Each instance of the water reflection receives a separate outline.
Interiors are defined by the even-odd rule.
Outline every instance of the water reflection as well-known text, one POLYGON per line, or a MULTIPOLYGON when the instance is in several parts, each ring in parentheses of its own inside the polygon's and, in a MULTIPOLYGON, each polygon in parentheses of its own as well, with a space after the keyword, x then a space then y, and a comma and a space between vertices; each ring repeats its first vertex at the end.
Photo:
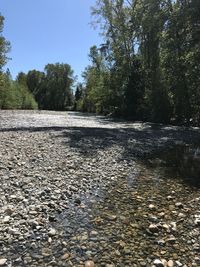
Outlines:
POLYGON ((181 179, 189 184, 193 186, 200 187, 200 146, 198 145, 176 145, 176 146, 165 151, 156 156, 156 158, 148 160, 148 161, 154 168, 158 167, 158 168, 162 167, 164 169, 165 173, 169 174, 172 178, 177 178, 181 179))
MULTIPOLYGON (((200 146, 189 146, 177 145, 148 160, 152 168, 139 162, 134 162, 130 170, 129 175, 119 177, 117 180, 111 180, 110 184, 97 183, 88 191, 78 196, 80 200, 78 206, 73 201, 68 203, 68 208, 58 217, 59 227, 63 232, 62 236, 67 240, 69 247, 69 254, 74 255, 71 259, 75 267, 81 260, 83 261, 87 258, 93 259, 102 266, 110 265, 117 266, 140 266, 141 254, 144 259, 156 252, 159 256, 162 248, 158 245, 157 234, 149 232, 148 228, 151 221, 155 222, 160 221, 159 226, 159 230, 166 240, 171 237, 167 231, 162 226, 172 222, 178 221, 180 232, 187 236, 186 228, 190 229, 191 222, 196 214, 196 208, 192 211, 190 204, 188 209, 183 209, 180 213, 180 208, 176 207, 175 203, 181 202, 185 208, 193 200, 197 201, 198 192, 190 184, 199 186, 200 162, 200 146), (184 180, 188 184, 184 184, 175 179, 171 180, 167 178, 175 178, 184 180), (184 215, 184 220, 178 217, 184 215), (190 216, 188 222, 185 216, 190 216)), ((165 258, 171 259, 171 244, 165 243, 165 258)), ((185 247, 186 236, 182 240, 182 235, 176 235, 177 243, 185 247)), ((176 254, 180 253, 180 247, 173 246, 173 250, 176 254)), ((187 263, 188 251, 186 257, 182 255, 182 259, 187 263)))

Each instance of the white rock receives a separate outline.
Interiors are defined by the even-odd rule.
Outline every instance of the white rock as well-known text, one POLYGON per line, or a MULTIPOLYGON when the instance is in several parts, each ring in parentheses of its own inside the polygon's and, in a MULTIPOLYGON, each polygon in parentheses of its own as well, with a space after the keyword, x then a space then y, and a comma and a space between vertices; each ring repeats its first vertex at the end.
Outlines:
POLYGON ((56 234, 56 230, 53 228, 51 228, 48 233, 49 236, 55 236, 56 234))
POLYGON ((186 214, 180 213, 179 212, 178 217, 183 218, 187 217, 186 216, 186 214))
POLYGON ((177 229, 177 227, 176 222, 171 222, 170 224, 173 231, 176 231, 177 229))
POLYGON ((94 267, 95 265, 93 261, 90 260, 85 262, 85 267, 94 267))
POLYGON ((176 265, 179 267, 183 266, 183 264, 181 262, 177 261, 176 260, 176 265))
POLYGON ((170 267, 174 267, 174 262, 171 260, 170 259, 167 263, 167 266, 170 267))
POLYGON ((156 210, 156 209, 155 205, 151 204, 149 206, 150 211, 151 210, 156 210))
POLYGON ((161 259, 161 261, 165 267, 167 267, 167 261, 165 259, 161 259))
POLYGON ((5 216, 3 219, 3 223, 8 223, 9 222, 11 217, 9 216, 5 216))
POLYGON ((176 242, 176 238, 175 237, 171 235, 166 241, 169 243, 175 243, 176 242))
POLYGON ((3 266, 7 261, 7 259, 3 258, 1 259, 0 260, 0 266, 3 266))
POLYGON ((167 198, 167 200, 172 200, 174 198, 170 195, 168 195, 167 198))
POLYGON ((170 226, 168 224, 164 224, 162 225, 163 229, 168 230, 170 229, 170 226))
POLYGON ((99 235, 98 234, 98 232, 96 231, 91 231, 90 235, 95 236, 99 235))

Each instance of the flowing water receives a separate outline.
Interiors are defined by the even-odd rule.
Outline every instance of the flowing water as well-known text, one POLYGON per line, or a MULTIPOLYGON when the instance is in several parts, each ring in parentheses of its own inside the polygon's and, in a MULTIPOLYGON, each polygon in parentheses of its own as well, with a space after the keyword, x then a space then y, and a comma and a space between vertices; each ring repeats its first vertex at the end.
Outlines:
POLYGON ((113 266, 149 266, 155 258, 163 258, 191 266, 192 262, 198 254, 198 250, 193 252, 191 245, 200 239, 199 231, 193 228, 192 223, 194 219, 200 212, 197 208, 199 200, 200 158, 200 150, 199 146, 178 145, 144 161, 135 163, 126 179, 123 178, 110 184, 109 188, 95 188, 94 193, 86 197, 82 196, 81 202, 84 206, 74 206, 74 215, 66 213, 62 214, 62 223, 67 231, 71 249, 72 261, 76 263, 86 258, 91 259, 98 263, 97 266, 106 266, 106 264, 113 264, 113 266), (149 224, 158 224, 158 229, 154 232, 149 231, 149 224), (178 227, 178 231, 171 226, 178 227), (69 233, 70 226, 73 231, 69 233), (70 220, 70 216, 75 219, 70 220))
POLYGON ((193 186, 198 187, 200 186, 200 145, 176 145, 175 147, 171 148, 164 152, 157 155, 156 154, 156 158, 152 159, 149 160, 150 165, 155 168, 162 168, 169 177, 180 179, 180 180, 193 186))

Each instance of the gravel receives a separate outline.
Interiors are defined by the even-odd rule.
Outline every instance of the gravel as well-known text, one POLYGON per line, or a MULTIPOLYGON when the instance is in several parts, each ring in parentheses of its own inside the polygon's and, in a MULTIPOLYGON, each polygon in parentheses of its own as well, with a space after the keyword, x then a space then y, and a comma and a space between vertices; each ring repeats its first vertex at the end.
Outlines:
POLYGON ((198 144, 200 139, 200 130, 196 128, 186 128, 137 122, 114 121, 106 117, 70 112, 34 111, 0 111, 0 176, 1 180, 0 193, 0 266, 81 266, 103 266, 107 267, 116 266, 165 266, 169 267, 178 266, 199 266, 200 238, 199 222, 200 218, 200 201, 199 188, 184 182, 175 174, 167 174, 164 167, 160 167, 158 160, 151 166, 142 160, 178 144, 198 144))

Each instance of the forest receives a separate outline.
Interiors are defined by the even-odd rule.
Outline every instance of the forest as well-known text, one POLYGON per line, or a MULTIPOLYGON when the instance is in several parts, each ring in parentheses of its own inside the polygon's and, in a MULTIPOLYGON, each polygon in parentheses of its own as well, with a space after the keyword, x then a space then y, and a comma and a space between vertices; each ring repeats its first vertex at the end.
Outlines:
POLYGON ((9 70, 5 71, 4 67, 8 59, 8 55, 11 45, 3 36, 4 17, 0 15, 0 109, 33 109, 64 110, 72 109, 78 111, 89 112, 137 120, 190 125, 200 125, 200 0, 98 0, 92 10, 93 19, 92 24, 98 28, 103 37, 102 44, 98 47, 94 44, 89 51, 90 65, 86 67, 82 74, 84 82, 80 83, 75 79, 73 70, 69 64, 59 63, 46 65, 43 72, 36 70, 31 70, 27 73, 20 72, 14 81, 11 76, 9 70))

